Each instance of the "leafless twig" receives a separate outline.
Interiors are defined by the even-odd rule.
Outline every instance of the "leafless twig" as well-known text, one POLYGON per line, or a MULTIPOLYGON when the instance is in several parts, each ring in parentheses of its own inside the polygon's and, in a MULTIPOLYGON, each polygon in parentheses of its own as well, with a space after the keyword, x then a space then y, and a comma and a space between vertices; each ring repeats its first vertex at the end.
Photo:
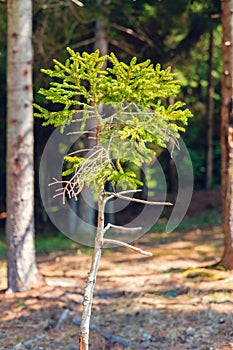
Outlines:
POLYGON ((77 150, 66 155, 70 156, 81 152, 86 152, 92 150, 90 148, 88 149, 89 148, 85 149, 77 150))
POLYGON ((87 39, 79 42, 71 46, 74 48, 77 49, 81 47, 89 45, 95 42, 95 38, 89 38, 91 39, 87 39))
POLYGON ((155 205, 168 206, 172 206, 173 204, 169 202, 159 202, 143 200, 135 198, 133 198, 121 195, 121 194, 113 192, 104 192, 105 197, 107 195, 109 196, 118 198, 123 200, 135 202, 148 205, 155 205))
POLYGON ((107 231, 107 230, 112 229, 115 231, 119 232, 120 233, 128 232, 128 233, 142 230, 142 227, 126 227, 122 226, 114 225, 110 223, 108 223, 104 229, 104 233, 108 232, 107 231))
POLYGON ((72 1, 77 5, 80 7, 83 7, 84 5, 81 1, 77 0, 70 0, 72 1))
MULTIPOLYGON (((134 56, 135 55, 135 51, 134 53, 133 48, 132 49, 129 47, 129 43, 126 44, 126 42, 122 40, 121 42, 117 40, 110 38, 109 39, 109 43, 112 44, 112 45, 117 47, 129 54, 130 56, 134 56)), ((131 46, 132 48, 132 45, 131 46)))
MULTIPOLYGON (((118 192, 119 195, 121 195, 129 193, 133 193, 142 192, 142 190, 140 189, 136 190, 127 190, 118 192)), ((105 199, 105 202, 109 201, 111 199, 116 197, 113 195, 111 195, 109 196, 105 199)))
POLYGON ((123 247, 128 248, 144 255, 152 257, 154 255, 150 252, 145 251, 137 247, 131 245, 122 241, 111 239, 104 239, 103 241, 103 245, 114 244, 114 245, 118 245, 123 247))
POLYGON ((126 33, 138 39, 143 42, 146 42, 151 47, 155 46, 154 45, 153 41, 141 31, 137 32, 138 31, 133 30, 130 28, 124 27, 115 23, 113 23, 112 26, 113 28, 117 28, 116 29, 126 33))
MULTIPOLYGON (((91 150, 89 155, 85 158, 83 160, 75 171, 73 176, 68 180, 57 180, 55 177, 53 182, 49 184, 49 186, 60 185, 55 191, 57 193, 52 197, 55 198, 62 195, 62 200, 65 205, 66 198, 66 194, 70 198, 74 198, 77 200, 79 194, 82 190, 84 186, 86 180, 90 174, 97 173, 103 169, 110 164, 112 165, 112 161, 110 158, 109 153, 104 147, 100 146, 94 146, 91 150)), ((101 178, 97 181, 101 182, 101 178)), ((69 155, 74 154, 73 152, 69 155)))
POLYGON ((94 131, 76 131, 74 132, 68 132, 67 135, 84 134, 96 134, 96 132, 94 131))

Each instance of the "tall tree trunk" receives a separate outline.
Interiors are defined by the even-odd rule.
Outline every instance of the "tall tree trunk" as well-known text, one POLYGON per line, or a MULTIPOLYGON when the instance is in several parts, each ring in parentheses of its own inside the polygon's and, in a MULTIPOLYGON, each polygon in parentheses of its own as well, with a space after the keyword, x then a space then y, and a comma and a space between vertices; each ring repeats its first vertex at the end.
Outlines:
POLYGON ((222 89, 222 99, 221 122, 221 134, 222 156, 222 225, 224 237, 224 251, 222 259, 225 268, 229 269, 233 269, 233 113, 232 109, 233 95, 233 0, 222 0, 222 15, 223 37, 222 54, 223 52, 223 66, 222 89))
POLYGON ((208 116, 207 126, 208 124, 207 131, 207 151, 206 172, 206 187, 207 189, 211 188, 211 187, 213 183, 213 140, 214 118, 214 101, 213 97, 214 93, 213 78, 212 74, 213 66, 213 29, 211 29, 209 41, 209 50, 208 71, 208 116))
POLYGON ((7 41, 8 45, 7 52, 7 162, 7 249, 8 275, 8 289, 14 291, 28 290, 31 286, 37 284, 39 280, 39 274, 36 264, 34 242, 34 188, 33 155, 33 120, 32 97, 32 0, 9 0, 7 3, 7 16, 8 20, 7 41))

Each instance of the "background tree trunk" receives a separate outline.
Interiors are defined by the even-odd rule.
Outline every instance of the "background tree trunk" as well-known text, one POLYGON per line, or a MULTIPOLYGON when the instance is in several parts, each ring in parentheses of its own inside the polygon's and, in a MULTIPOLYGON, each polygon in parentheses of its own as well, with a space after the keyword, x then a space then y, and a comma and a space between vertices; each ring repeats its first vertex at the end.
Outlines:
POLYGON ((233 269, 233 115, 232 111, 233 91, 233 0, 222 0, 222 15, 223 37, 223 44, 222 48, 223 58, 222 96, 221 125, 222 164, 222 225, 224 237, 224 251, 222 259, 225 268, 229 269, 233 269))
MULTIPOLYGON (((94 226, 96 217, 94 207, 95 207, 93 195, 89 188, 84 187, 84 188, 79 198, 78 205, 79 206, 78 210, 78 214, 83 220, 79 226, 79 231, 89 233, 85 224, 85 222, 94 226), (88 203, 86 202, 88 198, 88 203)), ((107 21, 100 17, 96 19, 95 28, 95 35, 94 50, 99 50, 102 56, 106 55, 108 52, 107 24, 107 21)), ((95 141, 91 140, 87 140, 87 148, 92 148, 95 141)), ((108 214, 108 221, 114 222, 114 214, 108 214)), ((107 210, 112 211, 113 202, 108 203, 107 210)), ((97 2, 100 6, 104 6, 104 0, 97 0, 97 2)), ((93 118, 93 126, 91 123, 91 119, 89 125, 91 129, 95 127, 95 121, 93 118)), ((99 105, 99 110, 101 107, 99 105)), ((101 113, 101 110, 98 112, 101 113)))
MULTIPOLYGON (((108 46, 109 46, 107 34, 107 20, 99 17, 99 18, 96 19, 95 33, 95 37, 94 50, 98 50, 97 49, 100 51, 101 55, 105 55, 108 54, 108 46)), ((104 7, 104 1, 102 0, 97 0, 97 2, 100 6, 104 7)))
MULTIPOLYGON (((101 55, 103 56, 108 54, 109 50, 109 43, 107 31, 108 25, 108 20, 101 17, 100 17, 96 19, 95 30, 95 37, 94 50, 99 50, 101 55)), ((106 221, 113 224, 115 223, 114 204, 114 200, 111 201, 108 201, 107 205, 106 203, 106 211, 105 218, 106 216, 106 221)), ((103 9, 105 5, 105 0, 97 0, 97 2, 103 9)), ((112 191, 113 189, 110 183, 106 182, 106 188, 108 191, 112 191)), ((99 113, 103 113, 102 107, 103 106, 99 106, 99 113)), ((107 62, 105 62, 105 64, 104 68, 106 68, 107 62)))
POLYGON ((7 55, 7 164, 7 240, 8 286, 9 290, 16 291, 20 291, 28 289, 33 285, 37 283, 39 279, 39 274, 36 265, 34 242, 34 187, 33 154, 33 122, 32 91, 32 0, 11 0, 7 2, 7 13, 8 21, 7 40, 8 44, 7 55))
POLYGON ((214 89, 212 72, 213 68, 213 29, 211 29, 209 41, 209 48, 208 71, 208 104, 207 109, 208 107, 207 124, 207 150, 206 173, 206 189, 210 189, 212 187, 213 181, 213 142, 214 120, 214 89))

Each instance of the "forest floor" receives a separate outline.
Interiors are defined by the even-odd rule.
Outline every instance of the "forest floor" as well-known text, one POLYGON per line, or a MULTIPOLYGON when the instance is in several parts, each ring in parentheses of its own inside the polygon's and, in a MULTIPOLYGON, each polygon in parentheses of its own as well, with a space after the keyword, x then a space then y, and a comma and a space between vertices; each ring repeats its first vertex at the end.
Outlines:
MULTIPOLYGON (((233 274, 215 266, 222 254, 222 232, 219 226, 204 226, 166 234, 153 232, 143 236, 135 245, 154 253, 153 257, 148 258, 134 252, 118 249, 104 251, 98 275, 91 322, 98 327, 99 331, 90 330, 90 350, 144 349, 177 350, 226 350, 233 349, 233 274), (109 334, 119 336, 119 341, 129 345, 123 345, 108 338, 109 334)), ((28 292, 6 294, 6 261, 0 261, 0 290, 0 349, 67 350, 77 349, 79 327, 74 322, 81 317, 83 289, 91 261, 91 256, 75 245, 71 250, 39 254, 38 259, 39 268, 44 278, 44 284, 28 292)), ((218 202, 218 198, 213 202, 214 197, 210 195, 209 200, 214 203, 218 202)), ((203 200, 200 205, 203 211, 203 200)))

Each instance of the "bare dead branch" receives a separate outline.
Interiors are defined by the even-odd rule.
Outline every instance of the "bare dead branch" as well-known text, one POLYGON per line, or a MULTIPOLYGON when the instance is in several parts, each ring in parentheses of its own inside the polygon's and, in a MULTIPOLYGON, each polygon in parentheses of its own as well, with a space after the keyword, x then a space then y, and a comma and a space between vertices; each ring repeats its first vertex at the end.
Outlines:
POLYGON ((144 35, 142 33, 140 34, 133 30, 133 29, 119 25, 115 23, 111 24, 113 28, 117 28, 116 29, 126 33, 129 35, 130 35, 136 38, 141 41, 149 43, 148 42, 148 38, 144 35))
POLYGON ((152 256, 154 255, 150 252, 145 251, 137 247, 131 245, 122 241, 111 239, 104 239, 103 241, 103 245, 114 244, 114 245, 118 245, 123 247, 128 248, 132 250, 147 256, 152 256))
POLYGON ((141 26, 138 21, 135 22, 132 16, 132 15, 127 14, 128 22, 130 23, 134 23, 134 26, 137 31, 137 33, 138 33, 145 37, 146 38, 146 42, 149 46, 150 47, 155 47, 155 45, 153 41, 154 40, 151 40, 145 30, 142 30, 141 26))
POLYGON ((135 52, 129 48, 129 44, 125 42, 125 43, 121 41, 121 42, 118 41, 114 39, 109 38, 109 43, 119 48, 123 51, 124 51, 130 55, 133 56, 135 55, 135 52))
POLYGON ((126 227, 122 226, 114 225, 110 223, 108 223, 104 229, 104 233, 108 232, 107 231, 107 230, 112 229, 116 232, 123 233, 127 232, 129 233, 142 230, 142 227, 126 227))
POLYGON ((96 132, 92 131, 76 131, 74 132, 68 132, 67 135, 84 134, 96 134, 96 132))
POLYGON ((73 2, 69 2, 68 5, 69 8, 71 12, 74 16, 78 23, 86 24, 90 24, 92 23, 96 20, 95 16, 93 19, 87 20, 86 20, 81 17, 80 17, 73 4, 71 3, 73 2))
POLYGON ((93 37, 94 38, 87 39, 79 42, 73 45, 72 44, 72 48, 76 49, 87 45, 93 44, 95 42, 95 38, 93 37))
MULTIPOLYGON (((127 190, 118 192, 119 196, 120 195, 128 193, 135 193, 143 191, 140 189, 138 190, 127 190)), ((111 195, 105 199, 105 203, 106 202, 115 197, 114 195, 111 195)), ((105 196, 105 193, 104 194, 105 196)))
MULTIPOLYGON (((70 198, 74 198, 77 200, 79 194, 82 190, 84 186, 86 180, 91 173, 95 173, 107 166, 112 162, 109 156, 108 150, 101 146, 95 146, 89 151, 91 151, 88 157, 84 158, 82 162, 79 167, 75 170, 74 175, 68 180, 57 180, 55 177, 53 182, 48 186, 59 185, 61 186, 55 190, 56 194, 52 197, 55 198, 59 196, 62 196, 63 200, 62 201, 64 205, 66 200, 66 194, 70 198)), ((100 182, 103 180, 101 178, 97 180, 100 182)), ((69 155, 77 153, 74 152, 69 155)))
POLYGON ((109 196, 118 198, 123 200, 135 202, 147 205, 154 205, 169 206, 173 206, 173 204, 169 202, 158 202, 143 200, 135 198, 133 198, 121 195, 122 194, 111 192, 104 192, 104 195, 109 195, 109 196))
POLYGON ((78 187, 77 184, 74 180, 75 176, 75 174, 72 179, 68 181, 58 180, 55 178, 53 178, 54 182, 51 183, 47 186, 62 185, 66 184, 65 185, 64 187, 62 186, 55 190, 55 192, 58 192, 52 197, 55 198, 59 196, 62 196, 62 200, 63 204, 65 204, 66 196, 65 198, 66 193, 70 199, 71 198, 74 197, 77 201, 78 194, 81 192, 84 185, 84 182, 82 181, 79 182, 78 187))
POLYGON ((66 155, 68 155, 68 156, 82 152, 90 151, 92 149, 88 148, 87 149, 83 149, 72 152, 66 155))
POLYGON ((80 7, 83 7, 84 5, 81 1, 77 0, 70 0, 72 1, 77 5, 80 7))

